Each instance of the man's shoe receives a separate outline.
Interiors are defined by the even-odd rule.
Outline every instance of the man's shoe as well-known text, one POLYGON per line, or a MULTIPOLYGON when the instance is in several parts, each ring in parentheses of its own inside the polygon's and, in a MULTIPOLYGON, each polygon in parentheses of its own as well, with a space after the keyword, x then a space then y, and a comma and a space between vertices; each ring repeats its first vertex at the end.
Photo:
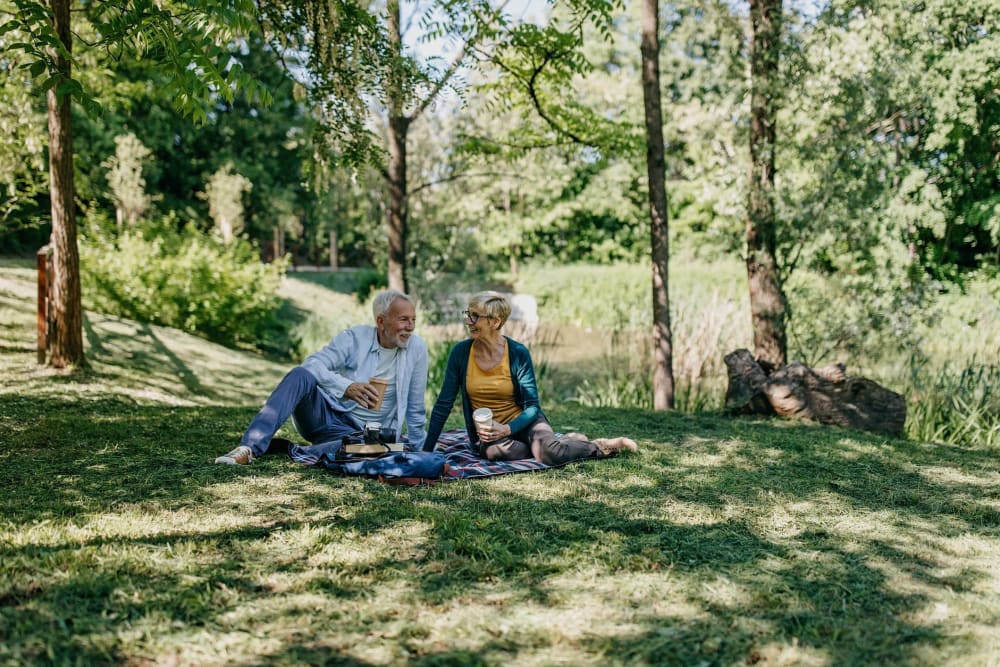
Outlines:
POLYGON ((215 464, 240 465, 249 465, 255 458, 251 449, 249 446, 242 445, 237 447, 228 453, 215 459, 215 464))
POLYGON ((638 446, 632 439, 625 437, 619 437, 615 438, 598 438, 593 441, 605 456, 612 456, 624 451, 629 451, 634 452, 638 450, 638 446))

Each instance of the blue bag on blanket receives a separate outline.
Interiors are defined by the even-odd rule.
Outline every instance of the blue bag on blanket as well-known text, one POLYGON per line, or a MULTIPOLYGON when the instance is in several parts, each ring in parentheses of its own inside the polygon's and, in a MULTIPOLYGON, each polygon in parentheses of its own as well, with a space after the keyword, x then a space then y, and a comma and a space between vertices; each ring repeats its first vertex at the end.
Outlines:
POLYGON ((439 452, 396 452, 376 458, 348 460, 338 460, 335 453, 324 453, 315 464, 345 475, 394 478, 439 479, 445 471, 445 455, 439 452))

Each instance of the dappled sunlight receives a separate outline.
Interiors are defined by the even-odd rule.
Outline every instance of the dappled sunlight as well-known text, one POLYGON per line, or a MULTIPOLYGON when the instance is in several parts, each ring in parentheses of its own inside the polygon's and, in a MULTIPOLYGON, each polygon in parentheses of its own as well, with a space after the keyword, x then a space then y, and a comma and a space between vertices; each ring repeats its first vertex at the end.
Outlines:
POLYGON ((465 595, 457 597, 430 622, 432 630, 428 642, 447 640, 477 653, 483 650, 482 637, 505 637, 514 653, 507 656, 507 660, 519 664, 549 664, 554 655, 559 655, 558 662, 589 663, 600 657, 581 650, 581 644, 600 644, 610 638, 625 641, 646 631, 647 627, 641 618, 652 610, 665 616, 692 617, 705 614, 703 610, 684 602, 683 586, 661 576, 643 574, 610 576, 605 572, 586 569, 572 571, 548 578, 539 585, 545 591, 545 603, 525 599, 524 591, 501 582, 472 586, 465 595), (556 647, 561 650, 556 654, 549 651, 556 647))
POLYGON ((647 493, 653 493, 660 483, 659 476, 646 472, 642 473, 629 471, 605 478, 601 483, 602 491, 623 496, 630 496, 634 493, 643 493, 643 489, 647 493))
POLYGON ((327 616, 338 612, 340 604, 321 593, 300 592, 296 593, 280 593, 251 600, 234 599, 232 608, 213 619, 210 628, 172 624, 165 629, 160 619, 148 616, 132 623, 134 631, 140 633, 154 654, 166 656, 175 655, 183 664, 222 665, 259 664, 266 656, 279 654, 289 647, 317 640, 317 632, 310 630, 309 619, 317 615, 327 616))
POLYGON ((230 521, 247 522, 259 517, 297 517, 308 511, 309 520, 331 519, 351 520, 362 508, 340 497, 340 493, 333 493, 325 483, 330 480, 321 473, 314 480, 286 477, 248 477, 210 485, 202 489, 205 504, 215 508, 220 517, 230 521), (318 495, 327 497, 331 504, 321 511, 315 500, 318 495))
POLYGON ((789 643, 771 642, 756 649, 752 657, 748 662, 757 663, 771 667, 825 667, 835 664, 828 651, 807 646, 800 645, 796 637, 789 643))
POLYGON ((0 394, 25 392, 69 400, 117 398, 139 404, 158 404, 178 406, 205 405, 259 405, 287 369, 288 364, 277 363, 222 346, 174 329, 138 323, 127 319, 88 311, 84 312, 84 349, 88 365, 85 369, 54 370, 36 363, 35 301, 37 294, 34 269, 5 269, 0 277, 0 321, 11 325, 0 330, 0 372, 19 381, 0 383, 0 394))
POLYGON ((206 517, 195 510, 170 510, 146 504, 135 507, 119 507, 115 512, 92 515, 83 520, 58 520, 47 519, 31 524, 20 524, 15 531, 12 523, 0 533, 5 541, 12 546, 28 546, 65 547, 77 544, 85 544, 96 541, 110 541, 119 539, 172 538, 180 539, 191 535, 193 531, 213 531, 230 527, 228 522, 214 522, 212 517, 206 517))
POLYGON ((408 585, 402 580, 382 583, 361 599, 341 598, 326 590, 279 593, 246 601, 216 618, 224 633, 240 633, 245 641, 239 646, 228 645, 225 653, 217 656, 227 659, 227 664, 258 664, 305 642, 307 647, 322 648, 338 655, 377 664, 390 662, 402 656, 398 640, 406 637, 410 627, 418 620, 408 602, 408 585), (324 623, 315 624, 316 618, 331 619, 324 623))
MULTIPOLYGON (((751 606, 753 602, 753 592, 746 586, 734 581, 723 575, 719 575, 712 580, 704 582, 699 593, 699 597, 712 607, 738 609, 751 606)), ((663 613, 658 609, 656 613, 663 613)))
POLYGON ((778 448, 752 445, 741 439, 728 439, 724 440, 689 436, 684 439, 685 453, 676 457, 677 464, 690 468, 723 467, 740 469, 749 471, 758 469, 766 465, 777 465, 787 454, 778 448))
POLYGON ((408 563, 414 563, 426 557, 429 543, 434 539, 432 525, 423 521, 397 521, 391 527, 365 533, 352 531, 324 541, 316 552, 309 556, 307 564, 309 568, 341 568, 353 571, 362 571, 392 563, 396 567, 406 567, 408 563))
POLYGON ((345 317, 361 321, 367 320, 370 316, 370 309, 366 309, 353 294, 341 293, 322 284, 318 284, 317 280, 328 279, 336 274, 310 274, 285 274, 278 291, 279 296, 293 301, 299 309, 321 316, 331 316, 330 310, 340 311, 345 317))
POLYGON ((803 515, 794 508, 783 504, 779 504, 770 508, 769 512, 759 518, 755 523, 764 538, 778 541, 791 539, 797 536, 807 529, 808 523, 803 522, 803 515))
POLYGON ((148 398, 155 400, 157 396, 169 396, 174 401, 186 401, 191 403, 234 405, 261 403, 286 370, 287 364, 279 364, 260 358, 248 366, 246 354, 211 343, 195 336, 164 327, 142 324, 116 317, 97 314, 88 314, 86 331, 90 362, 98 373, 121 372, 123 359, 129 361, 124 367, 148 398))
POLYGON ((1000 488, 1000 471, 990 470, 980 470, 976 473, 958 469, 954 467, 936 466, 923 466, 917 471, 930 482, 955 486, 977 487, 986 490, 995 490, 1000 488))
MULTIPOLYGON (((581 493, 586 492, 573 480, 568 480, 564 478, 556 478, 544 472, 540 473, 524 473, 492 481, 506 493, 517 498, 522 502, 527 503, 531 501, 548 501, 579 497, 581 493)), ((459 481, 452 483, 463 484, 476 484, 476 481, 467 482, 459 481)))
POLYGON ((705 526, 725 521, 725 516, 717 508, 713 508, 700 504, 666 498, 657 505, 658 514, 662 517, 668 517, 671 522, 679 525, 696 526, 705 526))

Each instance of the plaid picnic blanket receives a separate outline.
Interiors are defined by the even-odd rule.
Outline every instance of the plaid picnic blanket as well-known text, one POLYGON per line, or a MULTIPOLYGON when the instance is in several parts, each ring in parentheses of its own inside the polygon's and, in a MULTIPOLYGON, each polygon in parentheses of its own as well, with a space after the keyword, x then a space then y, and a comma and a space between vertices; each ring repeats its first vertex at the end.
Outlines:
POLYGON ((436 451, 444 453, 448 467, 443 479, 448 480, 478 478, 506 474, 549 469, 562 466, 548 466, 533 458, 511 461, 490 461, 480 457, 472 447, 467 433, 463 428, 444 432, 439 438, 436 451))
MULTIPOLYGON (((479 457, 476 451, 472 448, 468 435, 464 429, 455 429, 444 433, 440 436, 436 451, 444 454, 447 466, 447 471, 441 481, 476 478, 549 469, 559 467, 546 465, 533 458, 511 461, 490 461, 479 457)), ((291 442, 287 452, 294 462, 307 466, 316 465, 325 453, 329 452, 332 457, 338 444, 328 443, 322 445, 302 446, 291 442)))

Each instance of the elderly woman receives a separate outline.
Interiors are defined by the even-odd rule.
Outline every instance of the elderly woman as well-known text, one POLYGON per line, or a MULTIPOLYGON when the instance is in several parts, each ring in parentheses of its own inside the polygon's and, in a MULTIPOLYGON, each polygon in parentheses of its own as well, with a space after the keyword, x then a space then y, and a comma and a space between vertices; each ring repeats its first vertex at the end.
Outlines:
POLYGON ((559 439, 540 408, 536 380, 530 353, 525 346, 500 333, 511 312, 511 302, 501 293, 487 291, 472 295, 464 315, 470 338, 457 343, 450 352, 443 384, 432 412, 424 449, 433 450, 460 391, 466 427, 473 445, 478 447, 480 455, 490 460, 514 460, 533 457, 547 465, 561 465, 577 459, 600 458, 625 450, 636 451, 637 445, 628 438, 598 439, 592 441, 582 434, 572 432, 559 439), (480 425, 473 421, 473 412, 481 408, 490 408, 493 420, 480 425))

